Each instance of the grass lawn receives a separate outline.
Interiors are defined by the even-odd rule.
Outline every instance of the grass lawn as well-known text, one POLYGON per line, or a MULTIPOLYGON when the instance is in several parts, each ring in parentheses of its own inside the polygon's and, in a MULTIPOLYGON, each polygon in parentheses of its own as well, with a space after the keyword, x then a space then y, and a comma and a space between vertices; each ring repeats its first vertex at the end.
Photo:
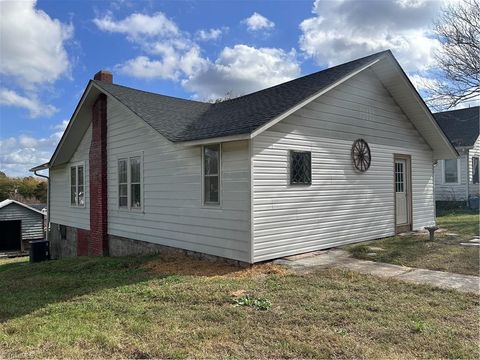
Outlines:
POLYGON ((479 276, 479 267, 480 251, 479 247, 469 247, 461 246, 460 242, 467 242, 479 234, 479 225, 480 217, 477 211, 453 210, 437 214, 437 224, 441 227, 448 230, 442 233, 436 232, 436 240, 432 242, 428 241, 428 235, 416 235, 398 236, 352 245, 345 247, 357 258, 408 266, 479 276), (375 249, 373 250, 369 247, 382 248, 383 250, 375 249))
POLYGON ((159 358, 372 358, 478 358, 479 300, 475 295, 388 280, 336 269, 324 270, 302 275, 294 274, 279 266, 261 265, 247 269, 186 259, 174 260, 155 257, 121 258, 77 258, 31 264, 24 259, 0 260, 0 358, 41 357, 96 358, 100 357, 159 358))

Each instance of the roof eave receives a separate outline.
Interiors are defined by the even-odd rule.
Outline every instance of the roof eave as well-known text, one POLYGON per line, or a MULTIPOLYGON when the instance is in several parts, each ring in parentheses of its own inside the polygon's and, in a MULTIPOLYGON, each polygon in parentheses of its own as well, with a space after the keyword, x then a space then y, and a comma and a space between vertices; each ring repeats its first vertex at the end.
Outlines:
POLYGON ((43 164, 42 164, 34 167, 28 170, 31 172, 39 171, 48 169, 50 167, 48 162, 43 164))
POLYGON ((195 140, 177 142, 175 143, 184 146, 198 146, 212 144, 217 143, 230 142, 235 141, 248 140, 252 137, 250 133, 244 133, 246 134, 241 134, 231 135, 219 137, 199 139, 195 140))

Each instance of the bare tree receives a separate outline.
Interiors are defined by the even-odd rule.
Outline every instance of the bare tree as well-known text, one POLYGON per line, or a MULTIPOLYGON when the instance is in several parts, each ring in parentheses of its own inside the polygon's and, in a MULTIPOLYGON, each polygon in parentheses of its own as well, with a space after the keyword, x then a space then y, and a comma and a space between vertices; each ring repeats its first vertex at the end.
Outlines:
POLYGON ((428 102, 432 104, 445 103, 448 109, 461 103, 480 98, 480 0, 464 0, 445 7, 442 14, 435 24, 434 31, 442 45, 435 55, 440 70, 438 79, 433 85, 428 87, 431 96, 428 102))

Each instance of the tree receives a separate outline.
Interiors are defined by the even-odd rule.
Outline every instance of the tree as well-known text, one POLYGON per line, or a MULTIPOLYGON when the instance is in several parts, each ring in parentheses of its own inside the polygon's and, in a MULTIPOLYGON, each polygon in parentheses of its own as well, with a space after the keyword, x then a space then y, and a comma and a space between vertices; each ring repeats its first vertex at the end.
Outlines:
POLYGON ((34 191, 34 195, 37 200, 41 202, 39 203, 46 203, 47 201, 47 182, 45 181, 41 181, 39 182, 38 182, 34 191))
POLYGON ((435 56, 440 70, 438 79, 433 86, 429 86, 430 97, 429 102, 434 103, 445 103, 448 109, 462 103, 480 97, 480 0, 465 0, 461 2, 453 3, 444 8, 442 14, 435 24, 434 31, 441 45, 435 56))

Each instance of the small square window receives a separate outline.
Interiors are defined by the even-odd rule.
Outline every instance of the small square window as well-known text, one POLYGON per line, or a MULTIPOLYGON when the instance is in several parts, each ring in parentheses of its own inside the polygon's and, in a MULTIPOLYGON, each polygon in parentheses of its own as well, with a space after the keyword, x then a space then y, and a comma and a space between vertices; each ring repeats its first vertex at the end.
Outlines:
POLYGON ((290 151, 290 185, 311 185, 311 152, 299 151, 290 151))

